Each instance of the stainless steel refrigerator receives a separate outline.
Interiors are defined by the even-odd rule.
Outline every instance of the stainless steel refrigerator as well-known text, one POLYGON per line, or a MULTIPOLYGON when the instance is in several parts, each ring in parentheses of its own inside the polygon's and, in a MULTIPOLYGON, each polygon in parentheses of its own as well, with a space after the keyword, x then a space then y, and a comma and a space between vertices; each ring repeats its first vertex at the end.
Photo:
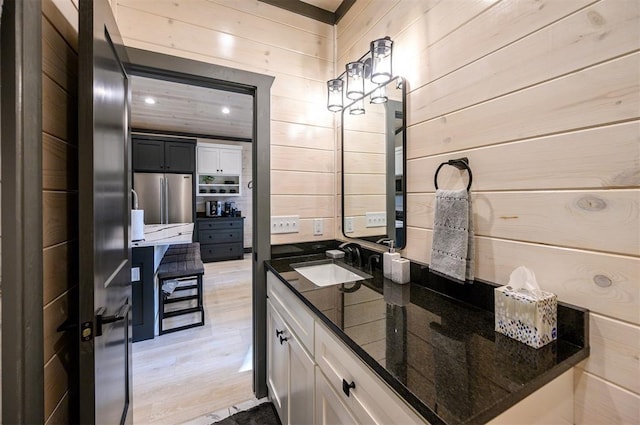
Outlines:
POLYGON ((138 173, 134 173, 133 186, 138 196, 139 208, 144 210, 144 220, 146 224, 193 223, 193 183, 191 174, 138 173))

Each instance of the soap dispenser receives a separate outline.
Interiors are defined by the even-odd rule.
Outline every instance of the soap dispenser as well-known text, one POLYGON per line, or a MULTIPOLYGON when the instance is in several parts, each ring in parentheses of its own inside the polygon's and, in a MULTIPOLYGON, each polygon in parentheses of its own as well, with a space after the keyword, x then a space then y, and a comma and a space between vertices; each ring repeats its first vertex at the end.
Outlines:
POLYGON ((390 239, 389 246, 389 250, 383 254, 383 274, 385 278, 392 279, 392 261, 395 259, 400 259, 401 257, 399 253, 395 252, 394 241, 390 239))

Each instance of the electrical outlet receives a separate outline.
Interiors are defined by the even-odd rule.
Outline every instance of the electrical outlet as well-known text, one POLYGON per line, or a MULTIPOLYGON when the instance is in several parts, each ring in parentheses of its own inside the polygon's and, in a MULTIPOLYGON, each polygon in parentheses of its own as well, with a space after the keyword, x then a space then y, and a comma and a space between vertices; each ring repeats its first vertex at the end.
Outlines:
POLYGON ((379 227, 386 227, 387 223, 386 222, 386 212, 366 212, 366 228, 379 227))
POLYGON ((299 233, 299 216, 272 216, 271 219, 271 234, 295 233, 299 233))
POLYGON ((314 235, 322 235, 323 233, 323 219, 319 218, 320 219, 314 219, 313 226, 314 224, 314 235))
POLYGON ((354 218, 352 217, 345 217, 344 222, 344 232, 347 233, 353 233, 354 231, 354 218))
POLYGON ((132 282, 136 282, 140 281, 140 267, 132 267, 131 270, 131 280, 132 282))

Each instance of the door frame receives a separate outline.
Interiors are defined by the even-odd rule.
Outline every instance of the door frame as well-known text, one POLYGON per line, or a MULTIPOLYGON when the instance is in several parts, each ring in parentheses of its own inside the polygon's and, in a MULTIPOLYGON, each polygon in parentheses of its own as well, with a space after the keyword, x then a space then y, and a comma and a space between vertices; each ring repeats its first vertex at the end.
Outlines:
POLYGON ((41 0, 28 1, 8 0, 3 5, 1 28, 1 49, 2 88, 1 92, 2 198, 2 278, 2 423, 44 423, 43 289, 42 216, 42 87, 41 0))
POLYGON ((252 258, 253 324, 253 390, 257 398, 264 398, 267 394, 266 377, 267 373, 266 354, 266 270, 263 262, 271 258, 270 218, 270 91, 275 77, 159 53, 128 47, 129 63, 125 65, 130 75, 139 75, 164 79, 206 87, 214 85, 227 90, 253 94, 254 114, 252 153, 252 171, 254 184, 252 194, 253 211, 252 258))

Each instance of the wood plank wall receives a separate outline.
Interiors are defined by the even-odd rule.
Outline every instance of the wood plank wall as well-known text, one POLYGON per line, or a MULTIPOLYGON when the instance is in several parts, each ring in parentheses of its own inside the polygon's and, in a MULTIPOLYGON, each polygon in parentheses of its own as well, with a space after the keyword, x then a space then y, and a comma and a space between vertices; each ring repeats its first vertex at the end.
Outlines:
POLYGON ((42 30, 43 62, 43 216, 43 287, 45 412, 46 424, 61 424, 70 423, 69 389, 73 347, 70 335, 56 332, 56 328, 69 317, 77 287, 77 176, 77 32, 60 11, 65 9, 73 12, 74 6, 69 0, 66 4, 59 1, 45 0, 43 4, 42 30))
POLYGON ((333 58, 334 52, 333 27, 254 0, 192 0, 181 2, 166 0, 117 0, 116 17, 126 45, 133 47, 275 76, 271 99, 271 187, 272 215, 300 215, 300 233, 272 235, 272 243, 279 243, 333 238, 335 225, 335 140, 334 115, 326 110, 325 83, 333 73, 333 58), (316 217, 324 219, 324 235, 313 236, 313 221, 316 217))
MULTIPOLYGON (((337 27, 337 68, 362 55, 371 40, 387 35, 395 40, 394 71, 408 78, 408 245, 402 255, 429 264, 433 217, 433 175, 438 164, 450 158, 468 156, 474 174, 473 189, 477 243, 476 269, 478 278, 505 284, 511 271, 521 264, 533 269, 542 288, 557 293, 561 300, 590 309, 591 356, 575 372, 575 424, 616 423, 640 423, 640 97, 640 3, 635 0, 461 0, 358 0, 337 27)), ((466 181, 456 169, 443 169, 439 183, 445 188, 462 188, 466 181)))

